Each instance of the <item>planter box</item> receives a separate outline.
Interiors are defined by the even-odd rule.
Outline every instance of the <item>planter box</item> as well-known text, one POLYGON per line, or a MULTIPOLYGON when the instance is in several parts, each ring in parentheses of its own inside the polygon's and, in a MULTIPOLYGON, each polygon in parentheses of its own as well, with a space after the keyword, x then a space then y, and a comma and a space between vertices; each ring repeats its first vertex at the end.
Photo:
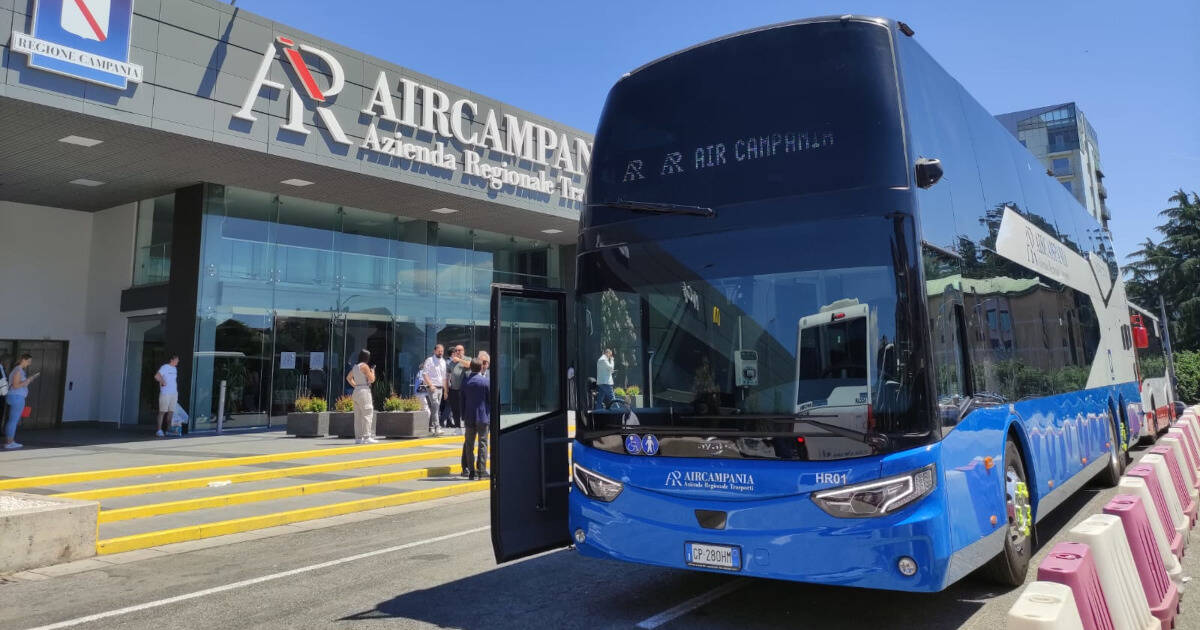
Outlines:
POLYGON ((0 574, 27 570, 96 556, 98 502, 12 492, 0 492, 0 530, 4 537, 0 542, 0 574))
POLYGON ((301 437, 325 437, 329 431, 329 420, 330 414, 326 412, 311 412, 303 413, 291 412, 287 416, 286 434, 301 437))
POLYGON ((375 415, 375 434, 380 437, 425 437, 429 435, 428 427, 429 411, 422 410, 420 411, 408 411, 386 412, 377 411, 375 415))
POLYGON ((329 423, 328 428, 329 434, 342 438, 351 438, 355 437, 354 428, 354 412, 329 412, 329 423))

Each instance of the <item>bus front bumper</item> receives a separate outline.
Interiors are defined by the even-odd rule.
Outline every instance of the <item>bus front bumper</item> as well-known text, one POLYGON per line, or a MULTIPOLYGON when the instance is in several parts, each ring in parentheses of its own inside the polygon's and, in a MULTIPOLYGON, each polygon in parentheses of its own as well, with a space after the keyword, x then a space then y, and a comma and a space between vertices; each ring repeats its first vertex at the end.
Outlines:
POLYGON ((611 504, 592 499, 572 487, 570 506, 570 528, 580 554, 652 565, 824 584, 895 590, 934 592, 945 588, 950 557, 942 488, 894 514, 871 518, 849 519, 832 517, 819 508, 807 494, 748 501, 718 501, 672 496, 627 485, 611 504), (686 547, 690 542, 737 547, 740 566, 734 570, 709 568, 687 563, 686 547), (697 509, 726 512, 725 529, 706 529, 699 524, 697 509), (898 567, 903 558, 916 563, 916 573, 906 577, 898 567))

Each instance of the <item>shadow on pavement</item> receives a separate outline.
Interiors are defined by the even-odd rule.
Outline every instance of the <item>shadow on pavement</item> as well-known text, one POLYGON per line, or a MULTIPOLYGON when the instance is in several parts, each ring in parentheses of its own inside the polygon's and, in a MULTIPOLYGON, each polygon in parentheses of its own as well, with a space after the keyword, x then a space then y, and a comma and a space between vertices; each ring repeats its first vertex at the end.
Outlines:
POLYGON ((572 551, 558 551, 427 589, 411 591, 379 603, 375 608, 344 617, 341 621, 392 619, 416 620, 438 626, 471 629, 550 627, 629 627, 732 581, 740 581, 738 588, 670 622, 663 627, 746 628, 802 627, 877 630, 881 628, 928 628, 936 630, 958 628, 986 603, 990 587, 967 579, 941 593, 927 594, 834 587, 661 568, 581 557, 572 551))

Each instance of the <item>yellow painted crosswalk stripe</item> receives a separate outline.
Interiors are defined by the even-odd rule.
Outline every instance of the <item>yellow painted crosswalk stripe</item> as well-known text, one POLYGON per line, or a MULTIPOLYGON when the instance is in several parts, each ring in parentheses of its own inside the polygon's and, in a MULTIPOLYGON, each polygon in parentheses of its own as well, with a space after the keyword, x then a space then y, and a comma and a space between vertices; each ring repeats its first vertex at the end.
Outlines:
POLYGON ((317 482, 276 488, 144 505, 100 511, 98 521, 103 523, 142 518, 174 513, 295 497, 423 478, 459 474, 461 466, 456 464, 451 466, 432 467, 321 482, 317 482))
POLYGON ((132 485, 92 489, 56 494, 57 497, 93 500, 204 487, 212 483, 241 483, 371 467, 457 457, 461 455, 461 449, 442 449, 434 451, 429 451, 373 458, 326 463, 242 473, 163 481, 132 485))
MULTIPOLYGON (((127 477, 151 475, 240 466, 262 463, 384 451, 434 445, 462 443, 461 435, 401 441, 389 441, 378 444, 356 445, 290 452, 217 459, 199 460, 143 466, 56 474, 0 480, 0 490, 35 487, 43 487, 127 477)), ((134 450, 130 456, 138 454, 134 450)))
POLYGON ((489 487, 489 481, 461 482, 436 488, 405 492, 395 494, 257 516, 196 525, 101 540, 97 542, 97 553, 109 554, 175 543, 243 532, 310 520, 375 509, 419 502, 485 490, 489 487))

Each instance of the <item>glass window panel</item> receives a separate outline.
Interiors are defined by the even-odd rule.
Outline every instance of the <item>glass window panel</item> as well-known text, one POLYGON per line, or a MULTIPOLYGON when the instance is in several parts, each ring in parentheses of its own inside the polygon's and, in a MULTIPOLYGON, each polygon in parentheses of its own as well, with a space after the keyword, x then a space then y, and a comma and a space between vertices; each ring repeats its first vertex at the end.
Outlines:
POLYGON ((133 286, 141 286, 165 283, 169 280, 174 210, 174 193, 138 203, 133 286))
POLYGON ((286 197, 280 197, 276 233, 276 301, 280 309, 325 312, 340 310, 338 288, 336 284, 335 237, 340 219, 336 205, 286 197))

